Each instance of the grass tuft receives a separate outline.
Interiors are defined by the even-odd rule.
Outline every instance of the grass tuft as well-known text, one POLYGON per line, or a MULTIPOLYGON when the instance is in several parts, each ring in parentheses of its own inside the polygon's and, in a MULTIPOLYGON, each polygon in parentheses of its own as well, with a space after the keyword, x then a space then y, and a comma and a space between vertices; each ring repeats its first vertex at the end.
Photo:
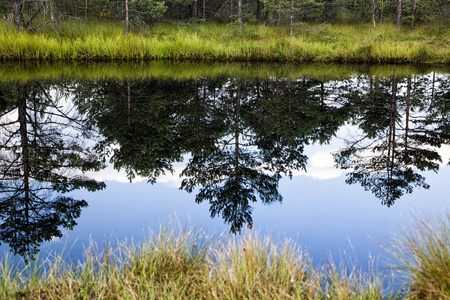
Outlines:
POLYGON ((162 226, 156 232, 150 231, 147 241, 137 244, 133 240, 121 242, 115 247, 106 242, 101 249, 92 244, 86 251, 84 258, 75 264, 64 260, 62 256, 52 256, 44 260, 22 264, 7 254, 0 263, 0 298, 5 299, 367 299, 450 299, 450 212, 432 222, 428 217, 413 221, 412 229, 402 229, 396 233, 389 248, 400 263, 394 266, 402 271, 407 280, 408 289, 402 296, 385 285, 388 275, 380 274, 374 259, 366 272, 347 258, 346 263, 335 263, 331 257, 320 266, 314 266, 307 252, 297 246, 290 240, 276 242, 269 236, 262 236, 256 231, 249 231, 240 236, 229 238, 212 238, 198 228, 189 229, 179 224, 162 226))
POLYGON ((392 242, 388 247, 390 251, 398 261, 394 267, 399 269, 406 280, 406 285, 408 288, 408 298, 413 299, 450 299, 450 210, 445 213, 437 217, 433 220, 428 216, 421 217, 411 216, 412 222, 412 226, 407 228, 403 227, 399 228, 398 232, 393 235, 392 242))

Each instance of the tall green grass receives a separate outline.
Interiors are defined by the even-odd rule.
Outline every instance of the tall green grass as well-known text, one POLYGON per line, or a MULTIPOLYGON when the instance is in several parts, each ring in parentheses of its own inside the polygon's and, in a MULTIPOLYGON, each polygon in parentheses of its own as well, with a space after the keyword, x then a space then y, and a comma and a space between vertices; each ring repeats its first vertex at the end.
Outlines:
POLYGON ((412 229, 403 229, 393 235, 389 249, 400 263, 393 266, 403 271, 408 289, 401 295, 385 284, 390 277, 380 273, 375 260, 366 272, 350 261, 335 263, 331 258, 320 265, 314 264, 306 251, 288 239, 277 243, 269 235, 261 236, 258 232, 248 231, 241 236, 230 238, 208 236, 199 228, 188 228, 179 224, 163 226, 155 232, 150 232, 145 242, 124 241, 113 247, 107 242, 101 249, 92 244, 85 252, 84 258, 76 263, 66 261, 61 255, 50 256, 44 260, 38 260, 25 265, 15 262, 11 256, 6 255, 0 263, 0 299, 7 299, 367 299, 450 299, 450 212, 432 221, 428 218, 414 219, 412 229))
POLYGON ((397 260, 394 267, 399 269, 406 280, 406 284, 409 289, 409 293, 406 298, 417 299, 450 299, 450 210, 445 214, 432 219, 428 216, 422 217, 412 216, 413 221, 411 226, 407 228, 402 227, 393 235, 392 242, 388 248, 397 260))
POLYGON ((0 59, 7 60, 151 60, 164 59, 218 61, 267 61, 290 62, 328 62, 351 63, 437 63, 450 64, 450 30, 435 32, 426 27, 419 27, 414 31, 405 30, 399 31, 390 25, 373 27, 369 25, 357 25, 353 26, 331 25, 299 28, 295 37, 290 37, 288 29, 261 25, 246 25, 242 31, 232 26, 216 24, 161 24, 151 28, 136 30, 126 37, 122 24, 97 22, 84 24, 72 22, 63 23, 59 29, 48 27, 36 33, 19 32, 9 26, 0 26, 0 59))
POLYGON ((206 236, 201 230, 170 226, 160 228, 159 233, 150 233, 148 240, 140 244, 128 240, 113 248, 107 244, 102 250, 93 245, 86 250, 84 259, 76 263, 65 262, 62 256, 53 256, 40 262, 32 262, 24 267, 17 267, 8 255, 0 264, 0 298, 5 299, 382 299, 388 295, 383 288, 381 275, 366 276, 361 272, 336 266, 330 261, 324 269, 315 269, 307 252, 299 248, 290 240, 276 245, 269 236, 262 237, 254 232, 247 232, 243 236, 232 239, 214 238, 206 236))

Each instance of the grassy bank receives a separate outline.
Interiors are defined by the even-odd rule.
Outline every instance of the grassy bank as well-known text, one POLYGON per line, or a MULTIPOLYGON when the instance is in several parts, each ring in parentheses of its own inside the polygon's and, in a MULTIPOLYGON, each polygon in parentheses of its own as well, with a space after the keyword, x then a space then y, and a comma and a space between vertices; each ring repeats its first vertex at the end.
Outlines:
MULTIPOLYGON (((400 296, 389 291, 389 287, 382 283, 388 278, 374 269, 365 274, 357 268, 339 266, 329 260, 320 267, 314 267, 307 253, 289 241, 274 244, 269 237, 262 237, 252 231, 238 238, 225 240, 209 238, 201 231, 169 226, 159 230, 157 234, 150 234, 148 240, 138 245, 131 242, 124 242, 115 248, 107 247, 99 252, 94 246, 87 250, 83 261, 76 264, 64 262, 61 257, 54 257, 41 264, 33 263, 24 268, 15 268, 12 260, 7 258, 1 263, 0 298, 5 299, 398 299, 400 296)), ((450 299, 450 213, 433 223, 423 220, 414 221, 413 229, 399 232, 387 246, 402 262, 394 267, 404 271, 407 289, 403 297, 414 299, 450 299)))
POLYGON ((295 37, 290 37, 288 28, 279 28, 261 25, 246 25, 242 31, 234 26, 213 24, 162 24, 154 27, 133 32, 128 36, 124 35, 123 23, 83 23, 69 22, 61 25, 60 29, 47 28, 35 33, 19 32, 4 23, 0 27, 0 60, 153 60, 162 59, 217 61, 257 61, 304 62, 371 63, 431 63, 450 64, 450 30, 438 31, 433 27, 419 27, 414 31, 407 30, 397 31, 393 25, 382 25, 374 28, 370 25, 325 25, 319 26, 305 25, 298 29, 295 37))

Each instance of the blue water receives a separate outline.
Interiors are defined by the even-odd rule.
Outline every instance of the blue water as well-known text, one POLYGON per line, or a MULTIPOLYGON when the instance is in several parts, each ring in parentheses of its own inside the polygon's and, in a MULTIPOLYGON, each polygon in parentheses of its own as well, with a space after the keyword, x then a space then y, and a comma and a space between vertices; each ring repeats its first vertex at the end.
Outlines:
MULTIPOLYGON (((308 158, 306 171, 294 170, 292 179, 286 176, 279 181, 278 192, 283 198, 282 203, 263 204, 259 201, 251 203, 253 224, 252 230, 272 237, 275 243, 285 239, 291 239, 311 256, 316 267, 332 256, 335 262, 344 261, 348 266, 355 265, 367 269, 373 259, 377 260, 377 271, 389 273, 387 261, 393 259, 380 244, 389 244, 392 233, 402 226, 409 226, 411 220, 425 214, 433 216, 446 211, 450 205, 448 179, 450 175, 449 159, 450 151, 445 142, 439 152, 442 157, 439 173, 418 171, 416 165, 411 168, 425 177, 430 190, 414 187, 413 193, 404 195, 389 206, 381 204, 381 200, 358 184, 348 185, 346 171, 336 167, 332 154, 346 146, 344 142, 356 128, 348 124, 353 122, 364 129, 377 131, 379 144, 385 143, 389 127, 376 118, 388 116, 392 90, 390 77, 383 78, 376 98, 374 93, 365 94, 368 86, 381 79, 361 76, 345 82, 331 81, 325 82, 326 90, 322 81, 313 80, 302 87, 302 80, 297 80, 298 90, 290 88, 292 82, 280 79, 280 85, 285 87, 284 98, 258 98, 262 92, 250 83, 243 89, 250 97, 235 107, 237 91, 226 97, 228 89, 241 80, 223 79, 218 89, 213 79, 205 96, 209 104, 190 103, 200 99, 193 91, 204 93, 207 89, 186 80, 178 87, 181 91, 193 93, 182 100, 171 90, 153 90, 149 88, 161 84, 156 80, 130 82, 144 91, 135 95, 136 107, 129 96, 127 106, 124 82, 99 83, 97 90, 107 90, 91 103, 107 107, 98 114, 104 131, 114 142, 132 146, 139 138, 151 140, 150 149, 138 149, 158 152, 162 148, 167 159, 167 150, 201 152, 198 148, 182 139, 186 144, 179 149, 167 140, 177 140, 188 124, 200 127, 200 141, 208 142, 208 134, 221 136, 208 146, 217 148, 234 134, 234 126, 241 129, 235 140, 244 143, 242 134, 260 134, 265 138, 260 144, 267 148, 260 151, 273 154, 268 160, 277 160, 275 147, 266 146, 280 142, 273 134, 279 127, 271 127, 275 119, 283 130, 281 147, 301 149, 297 143, 303 133, 306 137, 306 144, 316 142, 314 135, 335 136, 324 145, 315 144, 306 146, 304 153, 308 158), (295 121, 284 123, 274 106, 280 100, 286 102, 281 114, 286 113, 295 121), (204 107, 206 117, 196 124, 193 120, 198 107, 204 107), (361 93, 360 98, 341 95, 344 86, 353 84, 350 95, 361 93), (287 124, 297 126, 297 136, 292 140, 287 124), (250 99, 255 102, 242 110, 242 123, 238 123, 240 105, 251 103, 250 99), (291 114, 291 97, 295 92, 299 106, 292 105, 294 113, 291 114), (223 121, 228 127, 213 131, 223 121), (349 113, 339 124, 339 118, 342 112, 349 113), (173 99, 179 102, 171 112, 173 99), (200 124, 211 122, 211 128, 200 124), (122 126, 118 132, 114 132, 116 126, 122 126), (283 146, 283 137, 289 142, 283 146), (252 119, 259 113, 260 119, 252 119)), ((92 179, 106 182, 106 189, 92 193, 85 190, 77 190, 70 193, 73 198, 86 200, 89 206, 83 209, 72 230, 62 229, 63 237, 40 244, 40 258, 55 252, 62 253, 73 261, 81 260, 84 250, 93 242, 101 248, 104 243, 128 240, 142 241, 148 236, 148 230, 158 230, 159 226, 178 222, 189 227, 197 226, 212 236, 231 237, 230 227, 220 216, 210 217, 210 204, 206 201, 198 205, 195 201, 198 185, 191 194, 179 188, 182 180, 179 175, 189 160, 189 154, 184 154, 185 161, 173 163, 174 173, 158 177, 155 184, 147 183, 147 179, 138 177, 130 184, 124 171, 117 172, 110 163, 104 171, 87 173, 92 179)), ((419 120, 427 114, 441 120, 431 125, 423 121, 417 125, 419 136, 431 144, 435 139, 425 136, 438 127, 437 135, 444 135, 449 126, 445 121, 449 114, 445 75, 441 75, 441 82, 435 85, 437 102, 428 101, 430 74, 418 78, 418 92, 426 91, 411 109, 411 115, 419 120)), ((406 118, 406 90, 411 77, 402 79, 398 87, 395 121, 399 145, 403 136, 399 131, 407 127, 402 123, 406 118)), ((225 162, 234 167, 229 161, 219 159, 203 148, 207 162, 225 162)), ((412 165, 402 155, 398 155, 400 169, 412 165)), ((278 93, 278 84, 268 80, 263 85, 278 93)), ((250 140, 246 152, 255 155, 254 144, 258 139, 250 140)), ((9 246, 4 244, 0 246, 0 254, 9 251, 9 246)), ((366 158, 367 149, 358 149, 360 157, 366 158)), ((224 158, 235 150, 230 142, 231 152, 221 151, 224 158)), ((411 149, 431 146, 412 143, 411 149)), ((218 178, 233 177, 219 172, 218 178)), ((80 99, 82 104, 90 103, 91 99, 80 99)), ((242 159, 242 164, 258 169, 242 159)), ((403 148, 398 146, 396 150, 401 154, 403 148)), ((289 168, 296 162, 287 162, 289 168)), ((18 118, 12 113, 9 118, 18 118)), ((96 116, 95 107, 91 115, 96 116)), ((200 172, 196 176, 207 176, 200 172)), ((82 85, 74 84, 74 89, 82 85)))
MULTIPOLYGON (((391 233, 395 231, 397 226, 408 225, 411 220, 411 214, 418 217, 424 213, 431 215, 439 214, 448 208, 449 202, 447 195, 450 191, 447 180, 450 175, 450 167, 444 165, 438 174, 427 172, 427 181, 431 186, 430 190, 417 189, 411 194, 406 194, 391 207, 381 205, 378 199, 358 185, 345 185, 345 174, 329 179, 316 179, 305 174, 281 179, 278 189, 283 196, 283 202, 265 206, 259 202, 254 203, 253 218, 254 224, 253 229, 273 237, 274 241, 281 239, 292 239, 303 249, 308 251, 315 264, 319 265, 332 254, 336 261, 349 260, 365 268, 371 261, 370 257, 379 258, 379 268, 385 268, 385 262, 391 257, 379 244, 389 242, 391 233)), ((108 180, 106 190, 93 193, 81 190, 73 193, 74 198, 85 199, 90 206, 85 208, 72 231, 64 230, 64 238, 42 243, 40 256, 45 257, 47 252, 64 250, 75 261, 82 258, 83 250, 93 241, 101 247, 106 240, 113 242, 133 238, 136 242, 146 238, 148 229, 156 230, 161 225, 177 222, 191 226, 200 226, 211 235, 231 236, 228 225, 223 224, 222 218, 210 218, 209 203, 195 204, 195 192, 191 194, 177 188, 178 175, 167 176, 167 182, 152 184, 142 181, 133 183, 108 180)), ((117 173, 116 177, 125 180, 125 176, 117 173)), ((7 246, 1 245, 0 250, 8 251, 7 246)), ((108 170, 107 174, 115 174, 116 170, 108 170)))

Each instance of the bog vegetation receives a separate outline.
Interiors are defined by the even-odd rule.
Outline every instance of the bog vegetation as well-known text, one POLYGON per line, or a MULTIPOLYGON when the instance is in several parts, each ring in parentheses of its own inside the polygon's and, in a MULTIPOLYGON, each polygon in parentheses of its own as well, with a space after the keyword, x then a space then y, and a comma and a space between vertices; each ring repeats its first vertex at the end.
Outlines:
POLYGON ((35 261, 21 267, 8 256, 1 263, 0 297, 4 299, 401 299, 450 299, 450 212, 433 220, 428 217, 418 219, 413 217, 413 225, 410 230, 401 229, 393 233, 391 242, 383 246, 399 260, 392 267, 400 270, 402 277, 393 280, 404 280, 403 290, 394 291, 391 277, 379 270, 375 262, 366 272, 355 266, 346 266, 329 259, 319 266, 314 266, 307 252, 288 240, 276 243, 268 236, 261 236, 256 232, 248 232, 241 236, 230 239, 212 238, 199 228, 189 229, 184 226, 163 226, 156 232, 150 232, 148 239, 141 244, 125 241, 112 248, 107 242, 102 249, 92 246, 86 250, 83 260, 76 263, 67 262, 62 255, 52 256, 45 260, 35 261))
POLYGON ((265 61, 385 63, 450 63, 450 33, 448 29, 450 10, 450 3, 445 0, 429 0, 417 2, 413 0, 359 0, 355 1, 321 0, 300 1, 296 0, 275 1, 271 0, 230 0, 226 1, 210 0, 182 0, 172 1, 138 0, 113 1, 103 0, 53 0, 37 1, 7 0, 0 3, 0 12, 3 16, 0 28, 0 60, 114 60, 159 59, 234 61, 265 61))

